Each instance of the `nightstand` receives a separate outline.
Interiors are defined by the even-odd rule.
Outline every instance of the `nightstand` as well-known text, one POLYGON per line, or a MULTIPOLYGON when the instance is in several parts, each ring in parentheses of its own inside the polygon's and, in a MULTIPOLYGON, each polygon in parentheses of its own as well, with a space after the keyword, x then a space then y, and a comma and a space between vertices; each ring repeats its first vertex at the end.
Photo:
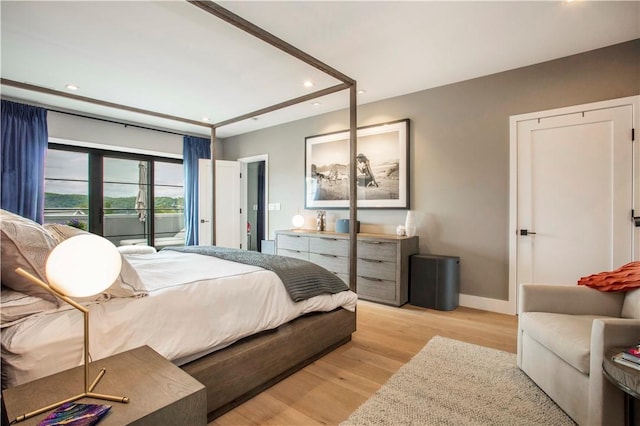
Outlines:
POLYGON ((625 393, 624 405, 625 419, 625 425, 633 426, 637 424, 637 401, 640 400, 640 371, 634 369, 618 363, 612 360, 612 357, 627 348, 617 347, 619 348, 612 348, 606 351, 602 366, 604 376, 614 385, 625 393))
MULTIPOLYGON (((206 400, 206 387, 146 345, 138 348, 90 363, 90 377, 95 377, 101 368, 106 368, 106 373, 96 388, 95 392, 126 396, 131 400, 128 404, 84 398, 76 401, 80 403, 91 403, 111 405, 111 411, 99 422, 99 426, 118 425, 207 425, 206 400)), ((83 383, 83 366, 74 368, 2 391, 3 424, 9 419, 13 419, 23 414, 74 395, 82 391, 83 383)), ((51 412, 47 412, 19 423, 16 425, 36 425, 51 412)))

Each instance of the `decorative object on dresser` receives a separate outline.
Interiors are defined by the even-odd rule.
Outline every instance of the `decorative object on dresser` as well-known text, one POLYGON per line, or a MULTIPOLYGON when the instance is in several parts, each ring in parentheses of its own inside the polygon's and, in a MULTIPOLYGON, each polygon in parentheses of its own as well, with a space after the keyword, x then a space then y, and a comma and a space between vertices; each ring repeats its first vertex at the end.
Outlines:
POLYGON ((404 228, 405 228, 405 234, 410 237, 416 235, 416 233, 415 212, 412 210, 408 210, 406 216, 404 228))
POLYGON ((13 420, 19 422, 53 409, 70 402, 86 397, 123 403, 129 403, 128 397, 100 394, 92 392, 107 371, 103 367, 91 384, 89 380, 89 310, 69 297, 86 297, 98 294, 107 289, 118 277, 122 266, 120 253, 112 243, 104 238, 93 234, 85 234, 72 237, 64 241, 55 247, 49 255, 46 262, 46 275, 49 285, 20 267, 15 272, 48 291, 83 313, 84 319, 84 385, 83 392, 76 395, 29 412, 22 413, 13 420))
MULTIPOLYGON (((409 266, 409 257, 418 252, 418 236, 408 237, 386 234, 360 233, 357 242, 357 291, 359 298, 401 307, 408 301, 409 266)), ((321 266, 338 276, 346 282, 349 282, 349 235, 332 232, 320 232, 305 230, 295 230, 291 231, 276 231, 276 254, 308 260, 321 266)))
MULTIPOLYGON (((409 164, 408 160, 409 138, 409 119, 395 121, 357 128, 356 178, 357 188, 358 208, 382 208, 405 209, 409 207, 409 164)), ((349 208, 349 130, 335 133, 306 137, 305 171, 305 208, 349 208)))
POLYGON ((320 210, 321 211, 317 211, 316 224, 316 230, 319 231, 324 231, 326 228, 326 211, 320 210))
MULTIPOLYGON (((338 219, 336 222, 335 228, 335 232, 340 233, 349 233, 350 231, 350 220, 348 219, 338 219)), ((360 221, 356 221, 356 233, 360 233, 360 221)))

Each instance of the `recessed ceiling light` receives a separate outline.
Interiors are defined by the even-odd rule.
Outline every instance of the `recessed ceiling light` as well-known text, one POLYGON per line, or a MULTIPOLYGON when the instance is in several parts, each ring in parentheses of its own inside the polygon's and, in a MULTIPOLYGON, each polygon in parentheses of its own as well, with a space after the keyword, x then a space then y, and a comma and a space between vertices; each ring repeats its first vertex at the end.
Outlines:
POLYGON ((314 86, 314 83, 311 81, 306 81, 303 83, 304 87, 305 87, 309 88, 314 86))
POLYGON ((319 106, 322 104, 319 102, 315 102, 314 101, 313 106, 319 106))
POLYGON ((367 93, 366 90, 361 89, 356 93, 360 94, 364 94, 367 93))
POLYGON ((203 116, 202 121, 207 122, 211 121, 210 120, 208 117, 204 117, 203 116))
POLYGON ((69 90, 75 91, 79 89, 79 87, 77 85, 69 83, 64 86, 69 90))

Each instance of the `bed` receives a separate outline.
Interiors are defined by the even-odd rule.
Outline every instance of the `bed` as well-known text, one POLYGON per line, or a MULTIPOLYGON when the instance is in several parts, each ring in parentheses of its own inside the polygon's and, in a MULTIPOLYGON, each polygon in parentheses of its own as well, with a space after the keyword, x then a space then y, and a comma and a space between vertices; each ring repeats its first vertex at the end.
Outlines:
MULTIPOLYGON (((278 274, 261 267, 191 251, 205 249, 198 247, 180 251, 166 249, 156 253, 123 255, 123 267, 119 278, 104 294, 82 301, 91 311, 91 357, 96 360, 146 344, 185 370, 207 387, 209 420, 215 418, 274 383, 347 341, 355 329, 355 311, 357 296, 349 290, 320 294, 294 302, 278 274)), ((78 311, 34 289, 14 284, 10 268, 18 263, 38 275, 42 275, 43 255, 62 240, 77 234, 78 230, 58 224, 45 227, 1 210, 2 246, 2 388, 18 385, 81 364, 83 339, 82 316, 78 311), (18 259, 18 251, 27 254, 27 258, 18 259)))
MULTIPOLYGON (((165 247, 174 246, 183 246, 185 242, 185 230, 183 229, 171 237, 158 237, 154 239, 154 247, 160 249, 165 247)), ((145 238, 137 238, 133 239, 124 239, 119 242, 120 246, 145 246, 148 244, 148 240, 145 238)))
MULTIPOLYGON (((209 336, 203 336, 207 342, 204 348, 186 350, 158 347, 158 351, 176 363, 207 387, 207 407, 210 419, 215 418, 274 383, 348 341, 355 330, 356 252, 357 235, 353 227, 350 232, 349 289, 339 296, 328 297, 334 301, 326 305, 315 298, 303 303, 305 307, 286 315, 286 322, 271 322, 248 333, 241 333, 226 342, 213 342, 209 336)), ((218 5, 209 1, 188 1, 194 6, 215 17, 309 65, 338 81, 336 85, 213 123, 206 123, 188 118, 92 98, 19 81, 2 78, 2 84, 24 90, 38 92, 89 104, 207 128, 211 134, 212 171, 215 175, 216 129, 344 90, 349 91, 349 138, 350 174, 356 176, 357 89, 355 80, 218 5)), ((141 288, 127 284, 126 276, 108 290, 113 292, 102 300, 89 301, 93 327, 115 329, 115 325, 103 326, 101 320, 112 310, 129 309, 130 322, 117 327, 123 335, 116 334, 115 340, 103 348, 97 341, 109 341, 92 329, 91 351, 94 359, 109 355, 109 351, 122 351, 134 345, 146 344, 146 340, 123 339, 135 328, 139 327, 144 316, 131 307, 146 304, 151 311, 165 308, 155 304, 158 299, 175 299, 169 295, 181 288, 181 284, 158 288, 145 277, 144 267, 145 257, 125 256, 133 271, 140 269, 141 288)), ((39 303, 24 303, 21 314, 2 327, 3 384, 15 384, 22 380, 29 380, 32 376, 10 366, 19 352, 25 353, 20 336, 33 332, 48 336, 47 329, 55 323, 72 322, 72 313, 65 307, 51 306, 52 301, 34 299, 39 303)), ((31 349, 32 354, 40 354, 41 360, 30 360, 26 370, 33 368, 40 374, 52 368, 50 360, 54 355, 41 348, 42 352, 31 349)), ((349 187, 349 218, 354 224, 357 220, 357 189, 355 180, 351 180, 349 187)), ((80 364, 79 350, 67 353, 68 359, 60 356, 56 368, 80 364)), ((17 300, 34 302, 33 297, 48 296, 25 294, 19 289, 11 288, 17 300)), ((45 247, 29 257, 43 262, 50 247, 45 247)), ((161 315, 154 317, 169 330, 177 325, 161 315)), ((2 244, 2 278, 4 287, 7 268, 4 260, 6 245, 2 244)), ((192 327, 192 334, 208 334, 202 329, 192 327)), ((2 311, 3 315, 15 311, 5 304, 2 311)), ((253 271, 242 275, 261 274, 265 276, 266 272, 253 271)), ((215 215, 215 197, 212 197, 212 215, 215 215)), ((215 242, 215 226, 211 239, 215 242)))

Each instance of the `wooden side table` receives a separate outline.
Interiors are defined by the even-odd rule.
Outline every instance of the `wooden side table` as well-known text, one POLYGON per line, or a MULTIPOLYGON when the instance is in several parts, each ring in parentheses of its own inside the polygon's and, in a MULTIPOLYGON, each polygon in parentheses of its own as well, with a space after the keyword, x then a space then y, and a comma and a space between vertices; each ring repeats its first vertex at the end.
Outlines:
POLYGON ((612 357, 627 348, 612 348, 606 351, 602 366, 604 376, 613 384, 625 393, 624 405, 625 421, 625 425, 634 425, 636 420, 635 406, 640 397, 640 370, 635 369, 618 363, 612 360, 612 357))
MULTIPOLYGON (((206 400, 206 387, 146 345, 138 348, 90 363, 90 377, 95 377, 101 368, 106 368, 106 373, 96 388, 95 392, 126 396, 131 400, 128 404, 84 398, 76 401, 80 403, 91 403, 111 405, 110 412, 100 421, 99 426, 118 425, 207 425, 206 400)), ((2 391, 3 424, 23 414, 79 393, 83 390, 83 366, 74 368, 2 391)), ((15 425, 36 425, 51 412, 47 412, 15 425)))

